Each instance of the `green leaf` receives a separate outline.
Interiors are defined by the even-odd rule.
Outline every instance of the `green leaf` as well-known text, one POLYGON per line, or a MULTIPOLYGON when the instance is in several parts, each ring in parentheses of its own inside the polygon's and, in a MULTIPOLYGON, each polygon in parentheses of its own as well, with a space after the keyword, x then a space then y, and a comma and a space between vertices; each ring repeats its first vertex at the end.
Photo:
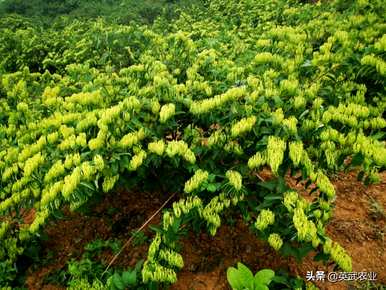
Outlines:
POLYGON ((242 290, 243 288, 243 283, 239 274, 238 270, 233 267, 231 267, 227 269, 227 279, 230 285, 233 290, 242 290))
POLYGON ((83 181, 79 183, 81 184, 79 185, 81 185, 91 190, 91 191, 95 191, 95 189, 92 184, 93 183, 83 181))
POLYGON ((283 284, 289 286, 288 282, 286 278, 282 276, 275 276, 272 278, 272 282, 273 281, 276 283, 283 284))
POLYGON ((253 289, 253 274, 251 270, 243 264, 240 262, 237 264, 240 277, 243 283, 243 287, 246 288, 253 289))
POLYGON ((117 288, 121 290, 125 289, 125 285, 122 279, 118 273, 115 273, 112 278, 113 285, 117 288))
POLYGON ((365 173, 364 171, 360 171, 357 176, 357 180, 360 181, 362 181, 364 177, 365 173))
POLYGON ((326 263, 329 259, 331 257, 327 254, 322 253, 318 253, 314 258, 315 261, 326 261, 326 263))
POLYGON ((263 182, 259 182, 258 185, 271 191, 272 191, 276 188, 277 184, 277 180, 275 179, 273 180, 263 182))
POLYGON ((268 285, 269 285, 275 275, 275 273, 273 270, 269 269, 263 269, 256 273, 254 279, 255 285, 259 284, 268 285))
POLYGON ((125 286, 130 285, 135 285, 137 281, 137 277, 136 272, 135 270, 131 271, 127 271, 122 273, 122 280, 125 285, 125 286))
POLYGON ((313 250, 313 249, 312 245, 307 245, 303 246, 297 249, 298 252, 296 256, 295 256, 298 261, 300 262, 307 254, 313 250))
POLYGON ((263 199, 268 200, 281 200, 283 197, 280 195, 270 194, 263 197, 265 198, 263 199))
POLYGON ((308 108, 307 110, 306 110, 303 112, 302 113, 298 118, 300 120, 304 118, 309 112, 308 108))
POLYGON ((140 271, 143 265, 144 261, 143 259, 142 259, 138 261, 135 266, 135 269, 133 269, 137 272, 141 272, 140 271))
POLYGON ((255 285, 253 289, 256 290, 269 290, 268 286, 262 284, 258 284, 256 285, 255 285))
POLYGON ((352 158, 351 162, 351 166, 358 166, 362 164, 364 160, 364 156, 360 153, 355 154, 352 158))
POLYGON ((217 186, 214 184, 210 184, 205 188, 210 192, 215 192, 217 190, 217 186))

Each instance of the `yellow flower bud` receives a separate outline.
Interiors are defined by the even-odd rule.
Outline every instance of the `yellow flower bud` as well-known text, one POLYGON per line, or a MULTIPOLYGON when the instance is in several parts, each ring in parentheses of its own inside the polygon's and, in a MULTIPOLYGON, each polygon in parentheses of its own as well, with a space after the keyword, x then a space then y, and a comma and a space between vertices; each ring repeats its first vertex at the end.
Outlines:
POLYGON ((281 238, 279 234, 273 233, 269 235, 268 240, 269 245, 275 249, 277 252, 281 248, 283 244, 283 240, 281 238))
POLYGON ((173 116, 174 116, 175 112, 175 105, 172 103, 170 103, 162 106, 160 112, 160 122, 163 123, 164 123, 173 116))

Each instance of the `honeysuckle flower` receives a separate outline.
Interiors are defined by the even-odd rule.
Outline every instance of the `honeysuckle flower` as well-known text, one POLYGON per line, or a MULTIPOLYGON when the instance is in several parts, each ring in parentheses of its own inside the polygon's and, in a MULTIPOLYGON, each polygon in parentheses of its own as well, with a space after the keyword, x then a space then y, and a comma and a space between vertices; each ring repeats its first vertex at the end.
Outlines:
POLYGON ((198 169, 195 173, 185 184, 184 190, 186 193, 190 193, 197 189, 201 184, 207 180, 209 176, 208 172, 200 169, 198 169))
POLYGON ((119 175, 114 175, 116 176, 107 176, 105 177, 103 182, 102 185, 103 192, 107 193, 108 192, 113 188, 115 184, 118 180, 119 179, 119 175))
POLYGON ((24 168, 24 176, 28 177, 29 176, 43 163, 45 159, 44 158, 41 153, 38 153, 26 161, 24 168))
POLYGON ((297 119, 293 116, 288 117, 290 118, 284 119, 283 118, 282 124, 287 127, 289 132, 294 135, 297 133, 297 119))
POLYGON ((220 130, 217 130, 211 134, 207 140, 207 144, 210 148, 214 146, 215 145, 222 145, 226 138, 225 134, 220 130))
POLYGON ((225 94, 218 95, 212 98, 202 100, 193 102, 190 107, 190 111, 191 113, 196 115, 206 113, 211 111, 217 108, 222 106, 226 103, 230 101, 239 99, 240 98, 245 95, 246 91, 245 87, 237 87, 229 89, 227 92, 223 93, 225 94))
POLYGON ((162 156, 165 150, 165 144, 163 140, 157 140, 159 141, 152 142, 148 144, 148 150, 153 153, 158 154, 156 155, 162 156))
POLYGON ((5 182, 9 179, 10 179, 12 175, 18 173, 19 169, 17 165, 18 164, 14 164, 13 166, 6 168, 3 172, 2 177, 2 181, 5 182))
POLYGON ((135 145, 139 143, 141 140, 145 138, 145 131, 141 128, 140 130, 127 134, 124 136, 122 138, 119 142, 119 146, 122 148, 130 148, 135 145))
POLYGON ((51 181, 65 173, 65 167, 62 161, 63 160, 59 160, 55 162, 49 170, 44 177, 44 182, 46 183, 50 183, 51 181))
POLYGON ((284 193, 283 203, 285 207, 286 207, 289 212, 293 212, 293 211, 296 206, 297 200, 298 202, 299 197, 297 193, 298 192, 292 191, 288 191, 284 193))
POLYGON ((259 152, 257 152, 257 153, 250 158, 249 158, 248 162, 248 166, 251 170, 252 169, 258 168, 262 166, 266 163, 266 158, 265 153, 259 152))
POLYGON ((43 208, 47 207, 50 202, 54 201, 61 192, 64 184, 63 181, 58 181, 51 186, 47 188, 44 189, 42 193, 41 204, 41 208, 43 208))
POLYGON ((159 251, 159 258, 163 260, 168 264, 171 266, 176 267, 181 269, 182 268, 184 264, 182 256, 178 253, 174 251, 166 249, 163 249, 159 251))
POLYGON ((301 160, 303 152, 303 144, 301 141, 298 141, 294 142, 290 142, 289 147, 289 156, 295 166, 298 166, 301 160))
POLYGON ((238 137, 238 136, 247 132, 251 131, 256 122, 256 117, 254 116, 250 116, 252 117, 244 118, 242 119, 233 125, 231 129, 231 135, 233 138, 238 137))
POLYGON ((281 139, 275 136, 269 136, 268 138, 267 151, 267 162, 270 166, 274 174, 277 174, 278 169, 282 162, 283 162, 284 156, 284 152, 286 148, 286 142, 281 139))
POLYGON ((130 171, 134 171, 140 166, 141 166, 144 160, 147 156, 146 152, 142 150, 141 151, 133 156, 129 163, 129 169, 130 171))
POLYGON ((259 214, 254 224, 257 229, 261 231, 263 231, 270 225, 274 224, 275 220, 275 216, 273 212, 271 210, 267 209, 263 209, 259 214))
POLYGON ((93 161, 95 167, 98 171, 102 171, 104 169, 105 165, 103 158, 101 155, 98 154, 94 156, 93 161))
POLYGON ((83 176, 82 179, 87 180, 91 180, 96 172, 96 168, 93 166, 92 166, 90 162, 83 162, 80 167, 81 168, 82 176, 83 176))
POLYGON ((149 247, 148 253, 148 257, 150 260, 154 258, 159 249, 159 247, 161 243, 161 236, 158 232, 155 237, 153 239, 149 247))
POLYGON ((175 112, 175 105, 172 103, 164 105, 163 105, 160 110, 160 122, 163 123, 164 123, 169 119, 174 116, 175 112))
POLYGON ((281 91, 288 95, 292 96, 296 94, 298 90, 299 84, 298 80, 294 79, 285 79, 287 80, 282 80, 280 83, 280 87, 281 91))
POLYGON ((57 132, 53 132, 55 133, 52 133, 48 135, 47 134, 47 139, 48 143, 52 145, 57 142, 59 138, 59 133, 57 132))
POLYGON ((306 99, 302 96, 296 96, 295 98, 294 96, 293 102, 294 108, 297 109, 304 108, 306 104, 306 99))
POLYGON ((64 179, 64 184, 62 190, 62 194, 65 199, 68 199, 74 192, 77 188, 79 184, 81 181, 81 171, 80 167, 76 167, 71 174, 66 176, 64 179))
POLYGON ((188 146, 184 141, 180 140, 181 141, 171 141, 167 144, 166 153, 170 158, 175 157, 173 156, 178 155, 182 157, 187 161, 192 164, 195 163, 196 159, 195 154, 190 150, 188 146))
POLYGON ((44 224, 50 213, 49 213, 48 209, 46 209, 36 212, 34 221, 32 223, 29 227, 29 229, 28 229, 30 233, 35 233, 39 230, 40 226, 44 224))
POLYGON ((276 233, 273 233, 269 235, 268 240, 269 245, 275 249, 277 251, 279 251, 283 244, 283 240, 281 239, 280 235, 276 233))
POLYGON ((298 233, 298 238, 300 241, 304 241, 309 242, 316 238, 317 238, 317 229, 315 225, 312 221, 308 220, 305 214, 303 209, 299 207, 294 208, 293 222, 295 227, 298 233))
POLYGON ((242 177, 240 173, 236 171, 232 170, 228 170, 226 173, 226 177, 228 178, 230 184, 238 191, 242 188, 242 177))

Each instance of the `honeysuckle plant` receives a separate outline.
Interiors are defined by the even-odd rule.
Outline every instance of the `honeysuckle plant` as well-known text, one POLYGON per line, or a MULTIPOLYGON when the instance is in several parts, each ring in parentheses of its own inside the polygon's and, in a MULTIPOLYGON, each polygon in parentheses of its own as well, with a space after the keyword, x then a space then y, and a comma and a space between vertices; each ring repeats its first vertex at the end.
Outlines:
MULTIPOLYGON (((336 193, 328 174, 354 168, 358 169, 358 177, 366 183, 378 181, 378 171, 386 168, 386 151, 383 130, 386 126, 384 111, 386 106, 383 65, 385 53, 384 20, 379 12, 384 8, 381 2, 360 1, 343 10, 338 1, 315 4, 301 4, 294 1, 230 1, 214 0, 207 4, 206 10, 194 15, 181 14, 180 18, 166 25, 164 32, 157 23, 152 27, 119 26, 102 22, 84 24, 90 26, 87 32, 76 22, 51 37, 59 42, 41 63, 46 72, 32 67, 27 56, 18 59, 24 65, 12 63, 12 50, 1 49, 0 78, 0 257, 11 265, 31 237, 38 235, 53 213, 68 206, 74 211, 103 192, 108 193, 119 184, 138 188, 159 182, 167 192, 177 193, 178 200, 165 209, 142 270, 142 280, 168 284, 176 282, 178 270, 184 266, 179 240, 181 234, 193 227, 215 235, 225 215, 240 212, 252 231, 280 253, 295 256, 300 259, 310 251, 316 251, 319 257, 333 262, 344 271, 352 271, 351 259, 341 246, 327 236, 325 227, 332 215, 336 193), (102 32, 111 35, 110 56, 103 61, 92 51, 96 41, 91 35, 102 32), (286 185, 284 178, 288 172, 304 182, 313 198, 307 199, 286 185), (35 211, 33 223, 16 226, 12 218, 20 217, 20 209, 35 211), (264 168, 272 173, 272 180, 261 181, 256 173, 264 168), (124 42, 126 46, 124 61, 118 40, 124 42), (67 35, 74 35, 68 43, 61 45, 67 35), (84 33, 92 37, 89 43, 84 33)), ((37 44, 22 42, 22 51, 28 52, 28 46, 37 44)), ((5 39, 10 32, 2 28, 0 36, 5 39)))

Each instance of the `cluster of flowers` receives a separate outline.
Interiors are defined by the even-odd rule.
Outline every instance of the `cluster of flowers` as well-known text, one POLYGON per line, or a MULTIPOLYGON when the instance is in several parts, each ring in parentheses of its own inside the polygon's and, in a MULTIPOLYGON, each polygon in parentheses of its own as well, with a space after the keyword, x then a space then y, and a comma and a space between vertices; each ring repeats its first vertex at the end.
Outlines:
POLYGON ((131 148, 145 138, 145 131, 141 128, 140 130, 124 135, 118 143, 118 145, 122 148, 126 149, 131 148))
POLYGON ((249 158, 248 162, 248 166, 251 170, 254 169, 258 169, 262 166, 266 164, 266 153, 265 151, 263 152, 258 152, 254 154, 251 158, 249 158))
POLYGON ((284 154, 286 147, 286 142, 280 138, 275 136, 269 136, 268 138, 267 151, 267 164, 269 164, 274 174, 278 174, 278 169, 279 167, 282 163, 284 158, 284 154))
POLYGON ((182 157, 188 162, 193 164, 196 162, 196 158, 194 152, 190 150, 188 146, 184 141, 180 140, 181 141, 171 141, 167 144, 166 153, 170 158, 174 157, 174 156, 178 155, 182 157))
POLYGON ((187 193, 191 193, 199 188, 203 182, 204 182, 208 179, 209 175, 210 174, 206 171, 199 169, 198 169, 190 179, 185 183, 184 190, 187 193))
POLYGON ((236 191, 240 191, 242 187, 242 177, 240 173, 236 171, 232 170, 228 170, 226 173, 226 177, 227 177, 229 181, 229 185, 230 183, 236 191))
POLYGON ((161 244, 161 235, 157 234, 149 247, 147 260, 145 262, 143 266, 142 273, 142 277, 144 282, 153 281, 159 281, 171 283, 175 283, 177 280, 177 276, 174 270, 161 265, 158 261, 161 259, 167 262, 171 266, 178 265, 182 267, 183 264, 182 259, 176 252, 169 251, 167 255, 164 249, 162 259, 159 253, 161 252, 160 248, 161 244))
POLYGON ((317 235, 317 228, 313 221, 308 220, 303 207, 306 204, 301 202, 297 201, 297 204, 294 210, 293 218, 293 222, 296 229, 298 238, 300 241, 311 242, 314 248, 315 248, 320 244, 320 240, 317 235))
POLYGON ((160 156, 162 156, 165 150, 166 145, 165 144, 163 140, 160 140, 156 141, 148 143, 148 148, 149 152, 156 154, 160 156))
POLYGON ((338 243, 334 242, 330 239, 328 239, 324 242, 323 246, 323 250, 325 254, 329 254, 332 258, 342 270, 348 272, 352 271, 352 262, 350 257, 345 251, 338 243))
MULTIPOLYGON (((198 216, 207 223, 210 234, 214 235, 221 223, 220 213, 225 209, 230 207, 231 203, 235 205, 244 198, 244 195, 239 193, 242 187, 242 177, 240 173, 236 171, 229 170, 225 173, 229 183, 233 189, 230 193, 221 193, 213 198, 204 206, 202 200, 196 196, 191 196, 173 203, 173 211, 168 211, 164 213, 162 221, 164 232, 167 232, 169 228, 173 226, 176 221, 194 210, 196 210, 198 216)), ((162 248, 160 243, 166 239, 161 235, 157 234, 156 238, 152 242, 150 246, 148 258, 144 265, 143 277, 146 282, 149 279, 155 279, 155 281, 164 282, 175 281, 176 275, 173 268, 180 268, 183 266, 182 257, 179 261, 179 254, 169 248, 162 248), (158 259, 162 260, 167 262, 170 268, 163 267, 159 264, 158 259), (160 273, 154 276, 157 271, 160 273), (165 276, 171 274, 167 277, 165 276)), ((190 193, 199 187, 201 183, 205 181, 208 177, 208 172, 199 169, 195 173, 185 184, 185 192, 190 193)), ((167 246, 165 243, 164 247, 173 247, 173 242, 168 241, 167 246)))
MULTIPOLYGON (((183 265, 182 256, 173 250, 174 245, 173 241, 166 242, 165 238, 158 232, 149 247, 147 260, 145 261, 142 272, 142 277, 145 282, 149 281, 153 281, 173 283, 177 281, 177 275, 174 268, 181 268, 183 265), (167 262, 168 267, 161 265, 160 261, 167 262)), ((185 199, 181 199, 180 201, 173 203, 173 212, 168 211, 164 213, 162 220, 163 228, 165 232, 174 225, 176 219, 179 219, 182 215, 186 215, 194 209, 202 209, 202 200, 196 196, 185 199)))
POLYGON ((275 220, 275 215, 271 210, 267 209, 263 209, 259 214, 254 224, 254 225, 258 230, 263 231, 269 226, 274 224, 275 220))
POLYGON ((65 98, 65 102, 73 103, 75 104, 79 104, 83 106, 92 106, 96 105, 101 106, 99 105, 103 104, 103 100, 100 90, 95 90, 97 91, 89 92, 85 92, 73 94, 72 96, 65 98))
MULTIPOLYGON (((135 110, 140 110, 142 105, 138 99, 134 97, 130 97, 125 99, 118 104, 107 109, 99 111, 99 121, 98 119, 97 124, 99 131, 96 137, 88 141, 88 145, 91 151, 100 149, 109 144, 108 142, 106 145, 106 140, 110 132, 109 124, 114 124, 114 121, 118 120, 121 114, 128 111, 135 110)), ((119 143, 121 146, 126 147, 125 146, 129 147, 136 143, 135 137, 131 137, 130 133, 123 137, 119 143)), ((140 130, 141 132, 138 137, 141 137, 145 132, 140 130)))
POLYGON ((376 68, 377 72, 383 76, 386 76, 386 61, 385 61, 381 58, 373 54, 372 54, 364 56, 361 60, 361 63, 364 65, 374 66, 376 68))
POLYGON ((190 106, 190 112, 195 115, 204 114, 210 112, 223 106, 227 103, 232 101, 236 101, 242 97, 245 96, 246 92, 246 88, 244 87, 237 87, 229 89, 227 92, 223 93, 225 94, 217 95, 212 98, 192 102, 190 106))
POLYGON ((276 233, 273 233, 269 235, 268 240, 269 245, 277 251, 279 251, 281 248, 283 244, 283 240, 281 239, 280 235, 276 233))
POLYGON ((241 119, 241 120, 234 124, 231 128, 231 135, 233 138, 238 137, 238 136, 248 132, 251 131, 257 120, 255 116, 251 116, 251 117, 241 119))
POLYGON ((174 116, 175 112, 175 105, 171 103, 172 104, 167 104, 162 106, 160 110, 160 122, 163 123, 164 123, 173 116, 174 116))
MULTIPOLYGON (((238 171, 246 157, 243 152, 257 152, 247 160, 249 169, 258 169, 267 164, 275 175, 279 174, 288 147, 289 158, 322 192, 315 204, 321 207, 311 212, 306 202, 293 191, 284 194, 283 203, 291 215, 299 241, 317 245, 323 242, 315 233, 330 216, 330 204, 335 195, 334 188, 323 169, 335 168, 340 157, 359 153, 365 157, 363 166, 371 172, 386 164, 384 144, 371 137, 386 126, 383 116, 385 102, 374 96, 372 87, 356 83, 359 68, 370 71, 381 78, 385 75, 385 62, 382 57, 386 44, 386 37, 381 35, 383 22, 374 13, 350 15, 339 20, 330 8, 284 3, 256 3, 253 7, 233 1, 212 0, 208 9, 212 17, 196 21, 188 14, 188 23, 181 19, 174 25, 182 30, 191 31, 191 24, 196 28, 194 33, 178 32, 164 35, 146 28, 136 31, 152 48, 136 52, 139 63, 115 72, 110 65, 101 70, 80 64, 68 65, 66 76, 20 72, 1 76, 2 89, 8 97, 0 99, 1 120, 6 120, 6 125, 0 124, 0 150, 1 196, 0 213, 29 201, 37 211, 36 219, 29 229, 34 233, 47 218, 52 208, 59 208, 65 201, 73 208, 80 204, 81 186, 103 177, 102 189, 106 192, 113 188, 120 176, 108 167, 116 150, 130 157, 126 167, 133 172, 149 162, 148 154, 156 154, 159 159, 181 157, 189 164, 204 168, 205 158, 199 158, 201 153, 225 152, 225 164, 236 154, 230 171, 225 174, 233 193, 216 193, 207 204, 194 195, 209 178, 209 173, 200 169, 185 183, 184 190, 190 197, 174 204, 163 216, 163 227, 166 231, 179 219, 193 210, 207 223, 210 233, 214 234, 221 223, 220 215, 223 210, 239 202, 248 186, 238 171), (191 136, 178 130, 178 140, 168 141, 164 137, 172 118, 179 125, 190 119, 193 126, 215 125, 216 129, 205 141, 187 143, 191 136), (353 51, 361 58, 361 64, 350 65, 353 51), (223 21, 233 23, 237 9, 237 29, 231 29, 223 21), (273 19, 282 19, 282 12, 287 23, 279 24, 273 19), (30 97, 32 91, 43 92, 42 96, 30 97), (322 39, 327 39, 319 48, 314 46, 322 39), (267 141, 266 149, 258 140, 267 141), (304 22, 299 16, 309 14, 304 22), (148 137, 154 141, 146 144, 148 137), (272 120, 273 126, 266 126, 272 120), (261 21, 256 22, 256 14, 261 21)), ((176 280, 175 270, 183 266, 182 258, 165 236, 157 235, 149 250, 149 257, 143 272, 144 280, 171 282, 176 280)), ((259 212, 255 225, 258 230, 271 230, 279 216, 272 207, 259 212)), ((323 247, 342 268, 348 269, 349 263, 341 248, 327 241, 323 247)), ((275 229, 268 237, 269 244, 278 251, 286 240, 285 235, 275 229)), ((64 57, 85 57, 88 52, 84 40, 76 51, 68 50, 64 57)), ((208 132, 202 129, 201 139, 208 132)), ((219 171, 224 163, 217 162, 219 171)))

